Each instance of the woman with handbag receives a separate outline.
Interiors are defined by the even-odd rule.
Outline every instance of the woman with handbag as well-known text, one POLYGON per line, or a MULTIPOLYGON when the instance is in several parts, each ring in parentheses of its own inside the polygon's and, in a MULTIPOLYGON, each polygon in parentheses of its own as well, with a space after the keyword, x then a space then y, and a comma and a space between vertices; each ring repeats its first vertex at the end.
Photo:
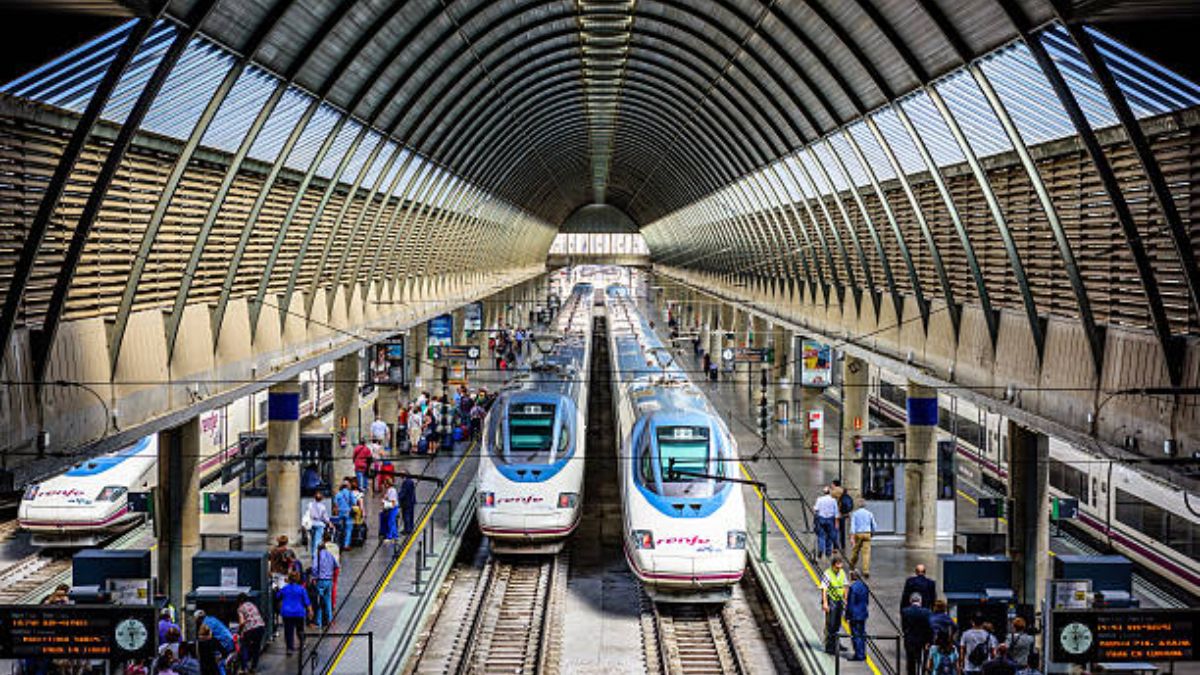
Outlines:
POLYGON ((397 522, 398 494, 393 482, 390 478, 385 480, 384 487, 385 494, 382 503, 382 516, 381 530, 385 541, 393 541, 398 537, 396 532, 397 522))

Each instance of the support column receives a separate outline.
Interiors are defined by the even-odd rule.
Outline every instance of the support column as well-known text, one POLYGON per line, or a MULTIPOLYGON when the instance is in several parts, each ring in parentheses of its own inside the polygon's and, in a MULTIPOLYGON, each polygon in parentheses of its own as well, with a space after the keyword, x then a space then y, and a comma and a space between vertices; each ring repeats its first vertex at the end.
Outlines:
POLYGON ((411 345, 410 353, 412 366, 410 372, 414 378, 412 398, 416 398, 422 390, 428 389, 430 385, 429 378, 432 366, 428 353, 428 329, 426 323, 421 323, 410 329, 411 345))
POLYGON ((1039 607, 1045 593, 1046 581, 1049 577, 1049 519, 1050 505, 1048 493, 1048 437, 1009 420, 1007 431, 1009 454, 1009 502, 1012 506, 1008 519, 1008 539, 1012 568, 1013 585, 1018 601, 1039 607))
POLYGON ((158 532, 158 574, 160 586, 175 607, 182 611, 186 594, 192 590, 192 558, 201 550, 200 529, 200 512, 199 463, 201 448, 201 429, 198 416, 179 427, 162 432, 158 437, 158 483, 156 505, 158 532))
POLYGON ((932 551, 936 544, 937 524, 936 520, 937 494, 937 427, 938 417, 937 394, 935 389, 910 381, 908 385, 906 408, 907 414, 905 453, 905 516, 906 547, 932 551))
POLYGON ((794 342, 793 333, 780 326, 771 326, 771 332, 774 355, 773 376, 775 387, 776 410, 780 409, 778 402, 786 402, 784 417, 776 420, 784 424, 791 424, 796 418, 792 375, 794 370, 792 347, 794 342))
POLYGON ((843 486, 857 496, 861 490, 862 467, 852 461, 859 458, 857 440, 868 433, 869 423, 868 399, 869 395, 869 364, 866 360, 846 354, 842 366, 842 395, 841 436, 842 452, 841 475, 843 486))
MULTIPOLYGON (((804 433, 802 446, 805 452, 812 452, 814 430, 810 427, 809 418, 809 411, 822 409, 821 396, 824 389, 808 386, 800 386, 799 408, 796 414, 800 417, 804 433)), ((816 429, 816 445, 819 450, 824 447, 824 428, 816 429)), ((836 466, 833 471, 836 475, 836 466)))
POLYGON ((397 431, 396 426, 398 418, 400 395, 399 387, 392 385, 383 384, 376 387, 377 395, 375 403, 376 415, 386 423, 390 429, 389 438, 389 445, 394 446, 397 431))
POLYGON ((353 459, 353 450, 369 421, 360 419, 359 358, 357 352, 336 359, 334 371, 335 380, 334 395, 334 422, 336 426, 333 469, 333 484, 338 485, 344 476, 354 476, 353 459))
MULTIPOLYGON (((268 537, 271 542, 279 535, 287 535, 291 541, 299 541, 300 525, 300 462, 294 460, 268 459, 267 466, 268 513, 268 537)), ((300 449, 299 407, 300 395, 300 385, 297 377, 272 386, 268 393, 267 455, 273 458, 298 456, 300 449)))

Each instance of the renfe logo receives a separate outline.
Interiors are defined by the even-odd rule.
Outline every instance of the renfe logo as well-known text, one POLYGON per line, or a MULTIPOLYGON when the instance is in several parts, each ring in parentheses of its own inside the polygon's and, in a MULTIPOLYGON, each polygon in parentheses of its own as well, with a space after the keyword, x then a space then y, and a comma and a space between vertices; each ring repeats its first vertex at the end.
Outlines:
POLYGON ((710 539, 695 535, 688 537, 667 537, 656 540, 656 546, 667 545, 707 546, 711 543, 710 539))
POLYGON ((38 497, 43 497, 58 496, 70 498, 83 496, 84 492, 76 488, 70 488, 68 489, 42 490, 36 494, 35 499, 38 497))
POLYGON ((544 501, 543 497, 532 495, 526 495, 528 496, 506 497, 499 498, 495 501, 499 503, 519 503, 523 504, 536 503, 544 501))

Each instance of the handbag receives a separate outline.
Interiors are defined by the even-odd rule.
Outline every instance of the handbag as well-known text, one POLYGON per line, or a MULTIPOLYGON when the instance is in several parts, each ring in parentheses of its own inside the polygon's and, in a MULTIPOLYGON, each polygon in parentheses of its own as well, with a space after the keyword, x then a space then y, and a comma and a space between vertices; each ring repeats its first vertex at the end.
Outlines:
POLYGON ((302 516, 301 525, 304 530, 311 530, 313 525, 310 513, 306 509, 302 516))

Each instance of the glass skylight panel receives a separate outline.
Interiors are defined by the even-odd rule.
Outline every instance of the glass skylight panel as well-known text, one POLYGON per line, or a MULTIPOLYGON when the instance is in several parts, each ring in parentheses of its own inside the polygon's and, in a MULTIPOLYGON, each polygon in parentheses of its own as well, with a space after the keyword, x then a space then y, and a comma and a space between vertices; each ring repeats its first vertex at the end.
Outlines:
POLYGON ((1015 43, 1009 47, 994 54, 983 62, 982 69, 1008 111, 1026 144, 1031 145, 1073 135, 1075 130, 1049 83, 1024 43, 1015 43))
MULTIPOLYGON (((871 116, 881 135, 901 166, 901 170, 907 175, 919 173, 928 169, 923 160, 912 137, 909 133, 896 110, 889 106, 881 109, 871 116)), ((884 154, 883 145, 879 145, 881 154, 884 154)), ((892 163, 888 162, 889 169, 892 163)))
POLYGON ((274 162, 279 154, 290 132, 297 124, 312 101, 311 97, 293 88, 289 88, 283 95, 260 132, 249 152, 250 156, 261 161, 274 162))
MULTIPOLYGON (((297 142, 285 162, 285 166, 294 170, 307 173, 321 146, 334 128, 341 117, 341 113, 327 104, 322 103, 303 130, 297 142)), ((340 159, 341 155, 336 153, 334 148, 331 148, 326 157, 335 156, 340 159)), ((344 133, 349 125, 343 125, 342 132, 344 133)))
POLYGON ((201 145, 232 153, 239 147, 258 114, 262 110, 271 94, 279 84, 279 80, 266 72, 253 66, 249 66, 242 73, 222 104, 202 139, 201 145))
POLYGON ((190 136, 201 114, 211 101, 217 87, 233 65, 233 57, 206 40, 193 39, 168 77, 161 91, 151 106, 143 123, 143 129, 184 140, 190 136))
POLYGON ((849 125, 848 130, 868 163, 877 180, 881 182, 896 179, 896 174, 884 151, 879 145, 874 135, 864 122, 860 121, 849 125))
MULTIPOLYGON (((965 162, 965 157, 935 105, 923 91, 902 100, 901 105, 935 163, 939 167, 965 162)), ((896 121, 899 125, 899 133, 904 135, 910 142, 914 142, 904 123, 897 118, 896 121)), ((928 170, 923 161, 920 160, 920 170, 928 170)), ((893 136, 886 136, 891 143, 893 136)))
POLYGON ((1112 71, 1119 87, 1132 101, 1144 108, 1148 115, 1159 114, 1200 104, 1200 87, 1095 29, 1084 27, 1095 41, 1098 50, 1112 71))
POLYGON ((831 166, 827 167, 831 174, 841 174, 843 166, 856 187, 868 186, 870 182, 855 153, 844 136, 840 132, 836 132, 827 137, 833 151, 841 161, 841 166, 835 167, 831 166))
MULTIPOLYGON (((372 152, 378 145, 381 139, 381 135, 372 131, 368 131, 351 158, 341 176, 341 181, 352 184, 357 180, 365 162, 370 157, 372 152)), ((355 126, 353 137, 357 137, 362 128, 362 125, 352 122, 346 125, 348 127, 355 126)), ((374 163, 381 165, 386 162, 386 156, 379 155, 375 157, 374 163)), ((364 177, 363 186, 369 188, 370 184, 366 182, 364 177)))
MULTIPOLYGON (((372 163, 363 179, 362 186, 367 189, 373 189, 380 174, 392 159, 396 149, 396 142, 389 140, 384 141, 382 135, 375 132, 371 132, 373 143, 384 142, 385 144, 378 154, 376 160, 372 163)), ((396 157, 380 185, 379 189, 384 190, 397 169, 397 165, 402 158, 396 157)))
MULTIPOLYGON (((326 178, 332 178, 345 156, 354 140, 359 136, 363 126, 352 119, 342 125, 337 136, 333 141, 317 169, 316 175, 326 178)), ((315 136, 312 140, 312 144, 314 155, 325 142, 334 125, 343 114, 339 111, 334 111, 333 123, 328 131, 322 133, 314 129, 306 129, 305 136, 312 130, 315 136)), ((349 182, 353 180, 353 174, 345 171, 338 179, 343 182, 349 182)), ((309 165, 306 161, 300 170, 307 170, 309 165)), ((300 144, 304 144, 307 139, 302 136, 300 144)), ((291 166, 291 157, 288 164, 291 166)), ((325 111, 324 105, 321 112, 325 111)), ((318 117, 323 117, 319 112, 318 117)), ((297 150, 301 147, 298 143, 297 150)))
POLYGON ((828 195, 832 193, 829 183, 816 165, 812 153, 803 151, 798 156, 801 163, 807 171, 807 176, 802 171, 801 175, 806 181, 806 188, 812 188, 812 192, 817 195, 828 195))
MULTIPOLYGON (((149 37, 143 43, 132 61, 121 77, 101 116, 105 120, 116 123, 123 123, 175 36, 176 30, 173 24, 161 21, 156 24, 149 37)), ((81 103, 79 110, 86 106, 88 102, 85 98, 81 103)))
POLYGON ((78 109, 82 109, 102 77, 112 59, 137 21, 132 19, 0 87, 0 92, 72 109, 77 108, 66 103, 76 97, 83 97, 83 103, 78 109))
POLYGON ((1013 149, 1004 130, 988 102, 970 74, 963 70, 959 70, 936 84, 935 87, 945 100, 948 107, 962 129, 977 157, 985 157, 1001 153, 1013 149))

